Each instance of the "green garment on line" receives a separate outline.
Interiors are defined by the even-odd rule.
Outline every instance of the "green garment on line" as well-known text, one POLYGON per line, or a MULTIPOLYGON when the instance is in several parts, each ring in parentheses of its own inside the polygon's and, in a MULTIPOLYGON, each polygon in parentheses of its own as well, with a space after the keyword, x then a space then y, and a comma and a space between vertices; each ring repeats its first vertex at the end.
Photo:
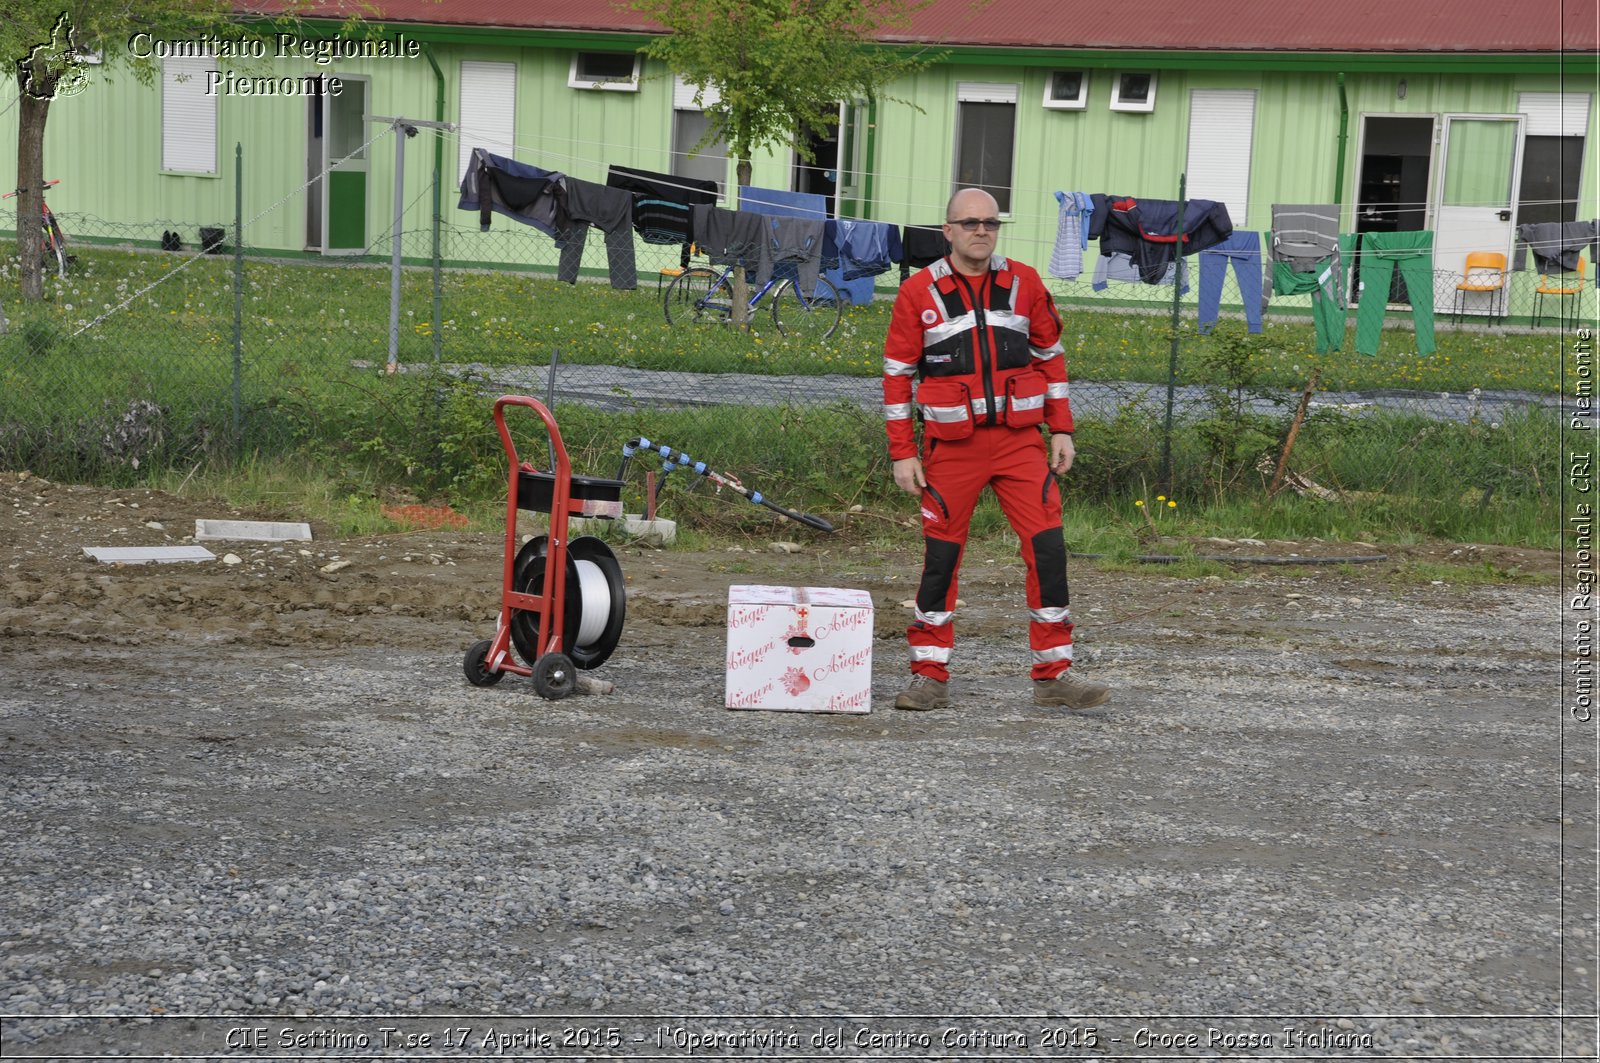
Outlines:
MULTIPOLYGON (((1272 265, 1273 293, 1278 295, 1311 294, 1312 309, 1317 351, 1323 353, 1341 350, 1345 332, 1346 304, 1344 292, 1344 264, 1355 243, 1354 235, 1340 234, 1339 239, 1339 255, 1322 259, 1311 273, 1297 273, 1289 261, 1274 261, 1272 265)), ((1266 239, 1270 247, 1271 235, 1269 230, 1266 239)))
POLYGON ((1418 353, 1425 355, 1435 353, 1433 267, 1433 233, 1428 231, 1363 234, 1361 246, 1361 279, 1363 287, 1357 311, 1356 352, 1366 355, 1377 355, 1394 271, 1398 267, 1405 284, 1412 311, 1418 353))

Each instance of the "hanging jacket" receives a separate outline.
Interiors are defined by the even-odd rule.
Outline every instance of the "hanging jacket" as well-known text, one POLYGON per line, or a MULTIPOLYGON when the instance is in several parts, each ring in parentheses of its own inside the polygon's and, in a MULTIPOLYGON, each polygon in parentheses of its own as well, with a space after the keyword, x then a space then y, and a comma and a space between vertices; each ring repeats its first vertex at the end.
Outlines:
POLYGON ((482 148, 474 148, 460 187, 461 195, 458 208, 479 211, 481 231, 489 231, 491 211, 555 236, 565 227, 558 216, 564 175, 491 153, 482 148))
POLYGON ((1146 284, 1160 284, 1174 258, 1196 254, 1225 240, 1234 231, 1225 204, 1208 200, 1194 199, 1183 202, 1095 194, 1091 198, 1095 206, 1090 236, 1100 238, 1100 254, 1105 255, 1118 252, 1129 254, 1146 284), (1182 215, 1182 232, 1178 232, 1180 208, 1182 215))
POLYGON ((1597 237, 1596 222, 1531 223, 1519 225, 1516 230, 1517 242, 1513 255, 1512 271, 1524 271, 1526 259, 1525 251, 1531 250, 1535 269, 1542 275, 1576 272, 1580 257, 1588 250, 1592 256, 1597 237))
POLYGON ((959 440, 980 427, 1028 428, 1044 423, 1055 433, 1073 430, 1059 314, 1047 288, 1033 268, 994 254, 987 276, 975 279, 958 273, 946 257, 915 274, 900 287, 885 345, 884 410, 893 461, 918 454, 912 418, 913 377, 917 378, 916 399, 929 437, 959 440))

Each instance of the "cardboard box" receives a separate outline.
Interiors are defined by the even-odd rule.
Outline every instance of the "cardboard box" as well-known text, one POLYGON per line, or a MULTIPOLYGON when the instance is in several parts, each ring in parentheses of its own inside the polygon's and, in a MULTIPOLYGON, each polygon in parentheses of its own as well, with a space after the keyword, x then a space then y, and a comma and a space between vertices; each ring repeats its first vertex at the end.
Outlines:
POLYGON ((730 587, 726 665, 726 708, 866 714, 871 712, 873 607, 870 595, 862 590, 735 585, 730 587))

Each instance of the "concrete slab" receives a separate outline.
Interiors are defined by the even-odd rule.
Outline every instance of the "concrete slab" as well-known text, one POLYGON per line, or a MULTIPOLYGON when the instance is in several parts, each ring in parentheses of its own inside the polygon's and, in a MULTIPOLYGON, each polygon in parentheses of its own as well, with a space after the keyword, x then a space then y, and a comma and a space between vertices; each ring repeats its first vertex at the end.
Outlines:
POLYGON ((129 564, 191 562, 214 560, 216 556, 203 546, 185 546, 119 547, 82 547, 83 551, 90 559, 109 564, 129 564))
POLYGON ((195 524, 195 540, 295 541, 312 539, 312 534, 308 523, 286 522, 266 522, 210 519, 196 519, 195 524))

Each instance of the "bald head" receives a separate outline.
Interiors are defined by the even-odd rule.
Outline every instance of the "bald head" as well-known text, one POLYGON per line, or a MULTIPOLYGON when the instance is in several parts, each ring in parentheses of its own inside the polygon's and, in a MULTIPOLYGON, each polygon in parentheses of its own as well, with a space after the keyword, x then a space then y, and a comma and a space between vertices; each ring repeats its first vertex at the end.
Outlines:
POLYGON ((960 219, 966 217, 989 218, 998 216, 999 210, 997 201, 990 193, 978 188, 964 188, 955 192, 948 201, 945 214, 947 221, 960 219))

